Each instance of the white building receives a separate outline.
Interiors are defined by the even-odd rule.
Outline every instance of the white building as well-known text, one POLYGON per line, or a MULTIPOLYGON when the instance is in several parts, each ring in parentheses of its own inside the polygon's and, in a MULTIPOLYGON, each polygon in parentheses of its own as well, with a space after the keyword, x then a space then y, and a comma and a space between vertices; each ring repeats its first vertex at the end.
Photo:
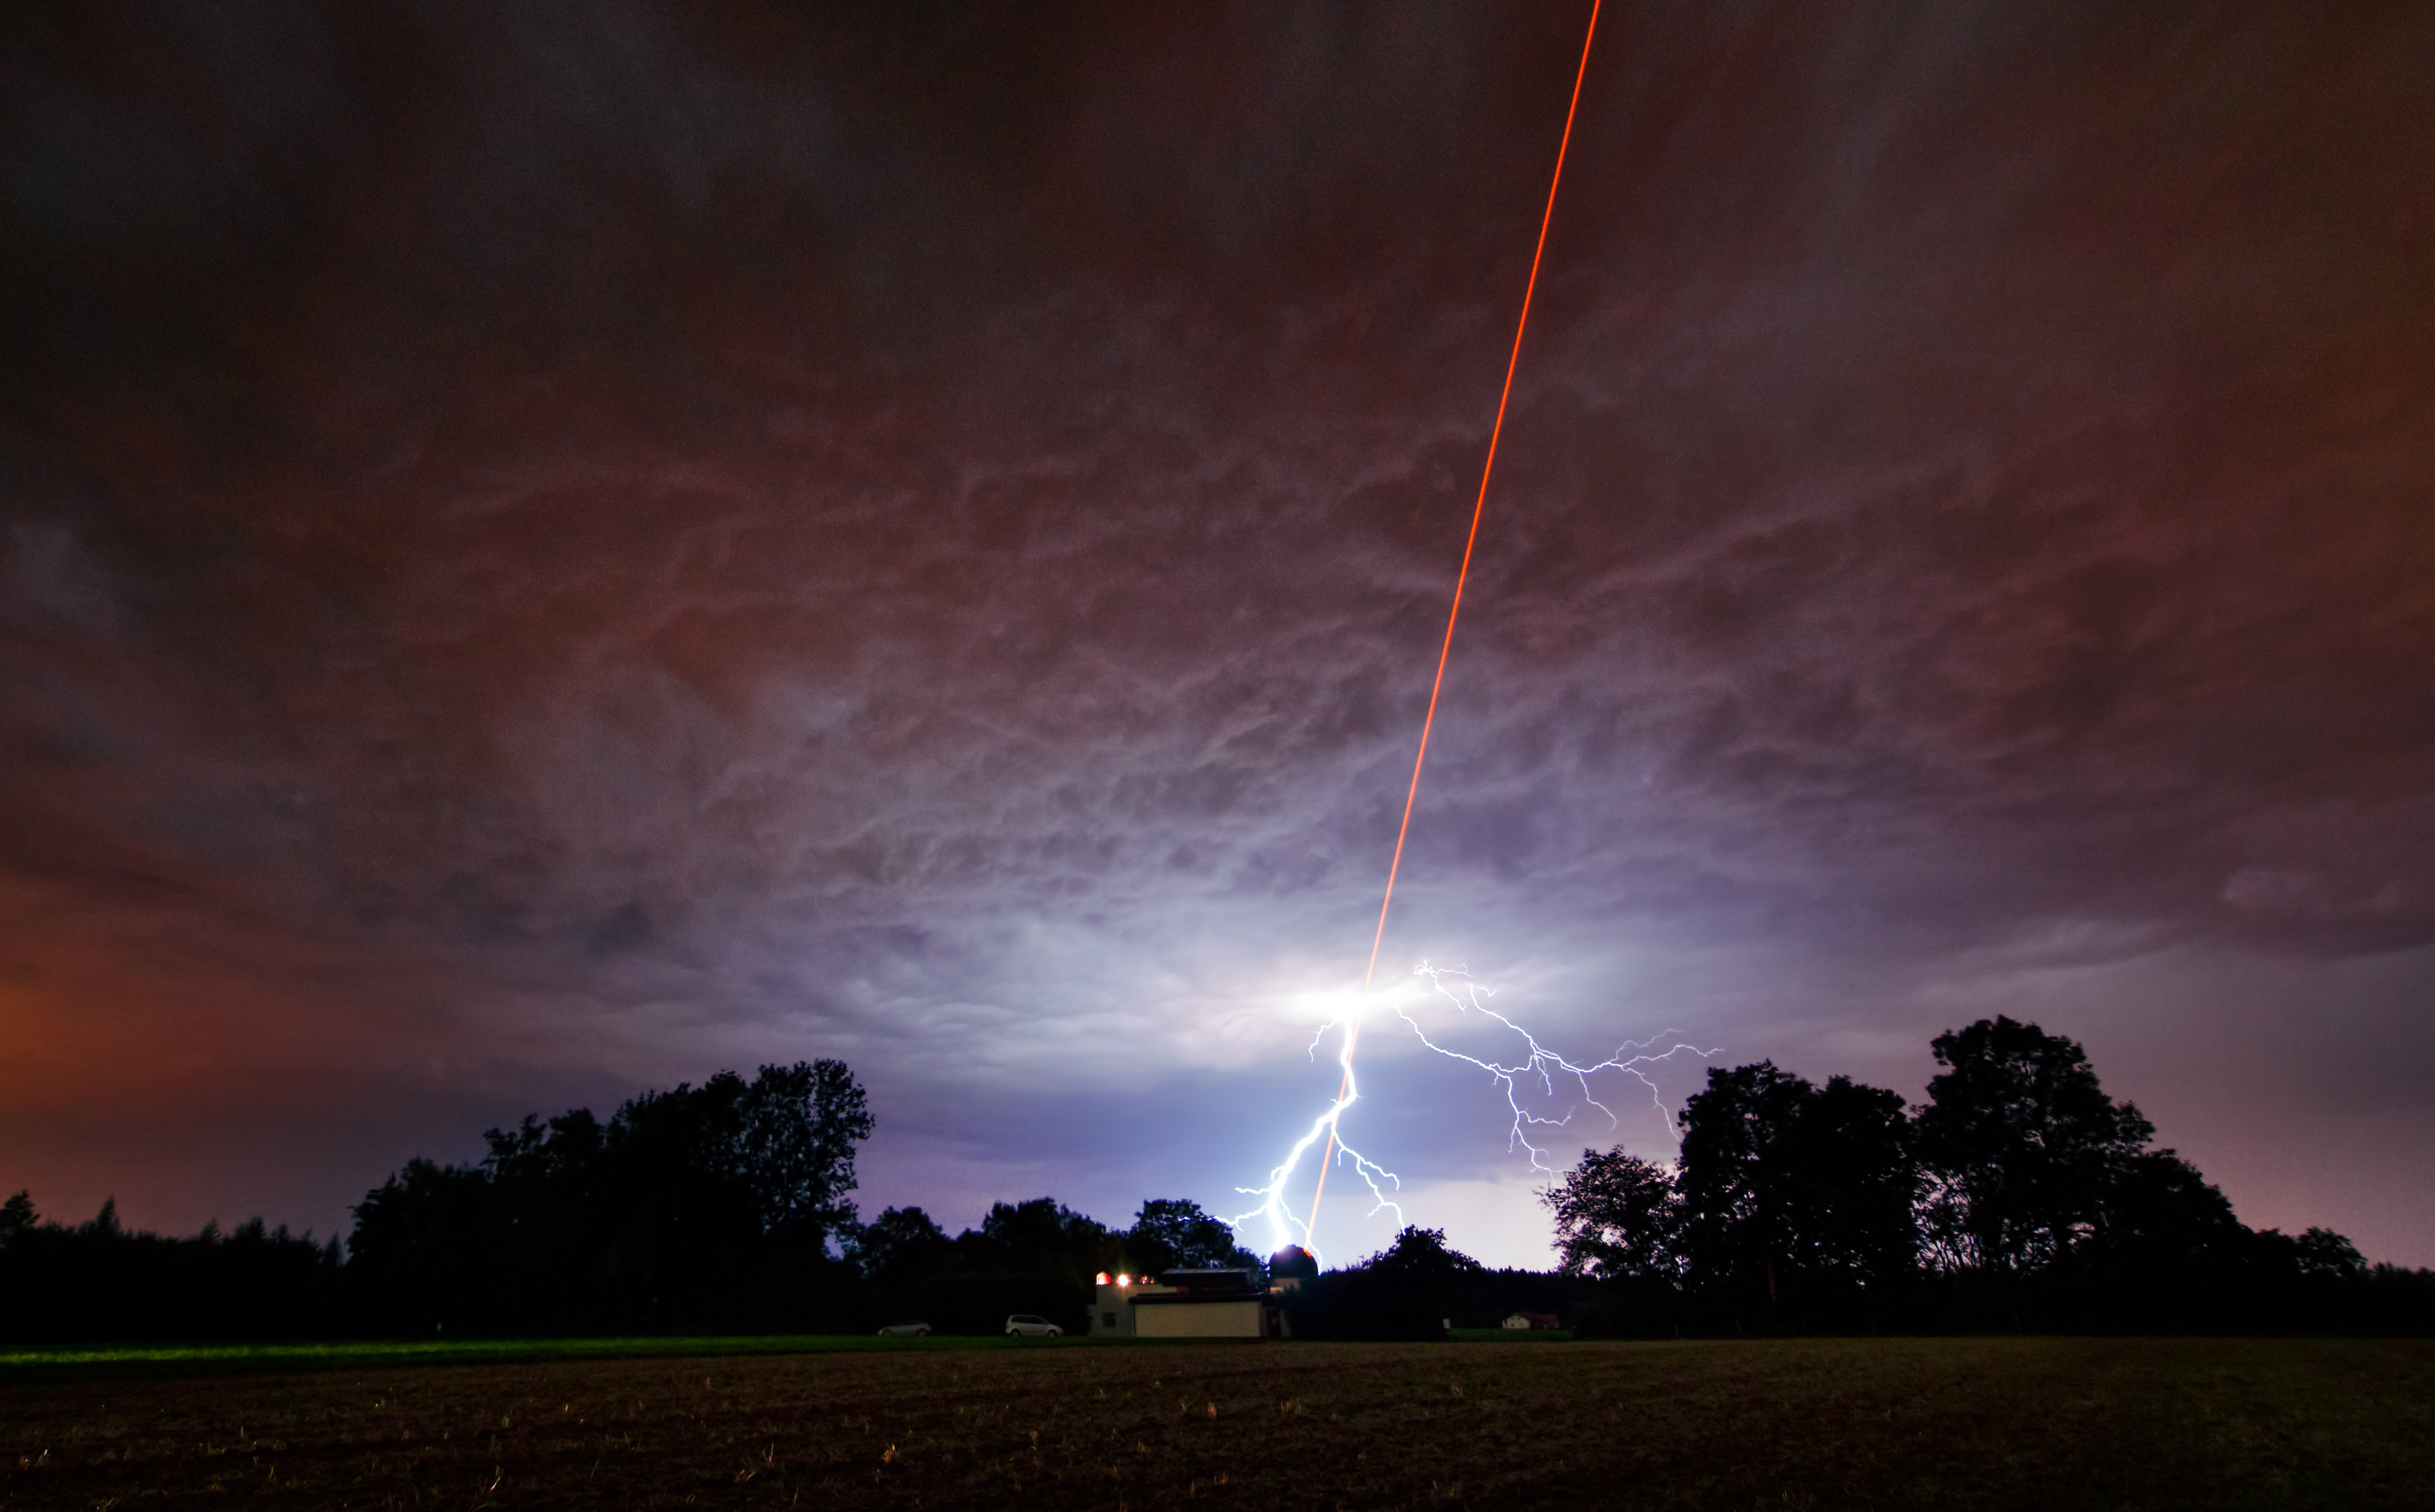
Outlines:
POLYGON ((1280 1295, 1258 1287, 1244 1270, 1169 1270, 1156 1279, 1098 1275, 1090 1332, 1096 1337, 1282 1338, 1287 1334, 1280 1295))

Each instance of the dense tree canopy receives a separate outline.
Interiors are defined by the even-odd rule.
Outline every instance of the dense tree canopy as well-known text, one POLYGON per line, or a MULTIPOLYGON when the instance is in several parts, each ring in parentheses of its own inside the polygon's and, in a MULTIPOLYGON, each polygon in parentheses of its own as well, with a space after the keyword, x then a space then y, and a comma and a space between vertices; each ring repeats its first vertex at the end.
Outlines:
POLYGON ((586 1108, 486 1134, 486 1158, 462 1168, 414 1160, 357 1206, 352 1261, 401 1326, 419 1332, 508 1327, 513 1319, 548 1320, 562 1328, 742 1323, 818 1283, 831 1236, 852 1225, 855 1149, 873 1126, 862 1091, 841 1061, 763 1067, 751 1083, 732 1073, 629 1100, 604 1125, 586 1108))
POLYGON ((1579 1166, 1542 1196, 1555 1217, 1560 1270, 1568 1275, 1585 1275, 1602 1279, 1675 1280, 1682 1272, 1680 1202, 1673 1175, 1664 1167, 1618 1148, 1605 1153, 1585 1149, 1579 1166))
POLYGON ((1232 1228, 1203 1211, 1197 1202, 1182 1199, 1152 1199, 1142 1204, 1131 1228, 1124 1235, 1127 1267, 1138 1273, 1156 1274, 1173 1268, 1260 1267, 1259 1257, 1238 1246, 1232 1228))
POLYGON ((1706 1090, 1689 1099, 1684 1110, 1680 1187, 1680 1248, 1683 1266, 1707 1285, 1749 1291, 1777 1301, 1787 1288, 1842 1290, 1898 1282, 1910 1273, 1916 1244, 1911 1207, 1917 1183, 1903 1101, 1898 1094, 1834 1076, 1823 1089, 1763 1063, 1709 1073, 1706 1090))
POLYGON ((1683 1110, 1681 1158, 1673 1169, 1620 1150, 1590 1151, 1543 1195, 1555 1219, 1561 1270, 1634 1288, 1631 1309, 1664 1312, 1674 1296, 1707 1326, 1767 1315, 1859 1326, 1905 1309, 1941 1318, 1981 1316, 2019 1328, 2026 1307, 2051 1318, 2167 1327, 2177 1318, 2328 1318, 2332 1287, 2364 1285, 2370 1272, 2342 1236, 2316 1228, 2296 1237, 2247 1229, 2223 1194, 2174 1151, 2148 1148, 2153 1128, 2135 1108, 2108 1097, 2080 1045, 2031 1025, 1998 1017, 1938 1037, 1932 1047, 1943 1070, 1921 1108, 1906 1110, 1898 1094, 1834 1076, 1822 1088, 1766 1062, 1713 1071, 1683 1110))
POLYGON ((1451 1247, 1442 1229, 1406 1225, 1386 1248, 1369 1257, 1359 1268, 1379 1280, 1391 1283, 1425 1283, 1478 1274, 1485 1268, 1470 1256, 1451 1247))
POLYGON ((1930 1048, 1944 1071, 1930 1080, 1927 1102, 1916 1120, 1920 1156, 1930 1183, 1925 1236, 1943 1265, 1990 1271, 2020 1272, 2052 1263, 2101 1231, 2110 1197, 2119 1190, 2155 1130, 2133 1106, 2108 1098, 2080 1044, 2000 1016, 1934 1039, 1930 1048))
POLYGON ((321 1244, 253 1219, 224 1232, 213 1222, 192 1237, 176 1238, 128 1229, 120 1223, 114 1201, 106 1201, 94 1218, 77 1226, 43 1221, 29 1193, 20 1192, 0 1204, 0 1340, 26 1342, 281 1338, 337 1331, 350 1323, 339 1283, 340 1255, 337 1241, 321 1244))
POLYGON ((952 1251, 952 1242, 941 1227, 919 1206, 886 1209, 869 1224, 854 1231, 848 1252, 865 1277, 880 1282, 900 1282, 940 1267, 952 1251))

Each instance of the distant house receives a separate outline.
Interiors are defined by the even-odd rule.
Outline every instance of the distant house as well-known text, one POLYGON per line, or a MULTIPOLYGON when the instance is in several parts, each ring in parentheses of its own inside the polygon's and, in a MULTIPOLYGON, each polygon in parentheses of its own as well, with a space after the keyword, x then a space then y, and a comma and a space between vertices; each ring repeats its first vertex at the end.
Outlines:
POLYGON ((1166 1271, 1156 1279, 1098 1276, 1090 1332, 1097 1336, 1274 1338, 1286 1336, 1286 1325, 1279 1297, 1258 1286, 1245 1270, 1182 1269, 1166 1271))
POLYGON ((1561 1326, 1559 1317, 1554 1314, 1525 1312, 1518 1312, 1508 1316, 1501 1327, 1511 1331, 1555 1330, 1561 1326))

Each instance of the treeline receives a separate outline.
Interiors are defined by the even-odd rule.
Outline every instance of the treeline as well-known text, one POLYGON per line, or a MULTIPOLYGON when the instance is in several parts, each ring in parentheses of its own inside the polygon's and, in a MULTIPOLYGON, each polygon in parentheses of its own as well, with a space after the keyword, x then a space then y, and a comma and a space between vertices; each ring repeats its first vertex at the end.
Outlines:
POLYGON ((2435 1272, 2367 1265, 2348 1239, 2322 1228, 2292 1235, 2244 1227, 2222 1193, 2174 1150, 2152 1148, 2153 1125, 2132 1105, 2110 1098, 2078 1043, 1999 1016, 1933 1040, 1939 1073, 1916 1109, 1895 1092, 1835 1076, 1820 1087, 1766 1062, 1712 1072, 1682 1112, 1680 1160, 1670 1168, 1617 1150, 1591 1152, 1544 1197, 1555 1216, 1563 1271, 1604 1283, 1579 1317, 1588 1332, 1636 1334, 1685 1332, 2426 1332, 2435 1325, 2435 1272))
POLYGON ((1381 1251, 1354 1265, 1320 1274, 1307 1252, 1291 1247, 1272 1258, 1273 1273, 1297 1280, 1286 1308, 1293 1338, 1327 1340, 1425 1340, 1445 1338, 1447 1329, 1496 1329, 1514 1314, 1533 1314, 1543 1321, 1572 1322, 1596 1314, 1605 1301, 1605 1287, 1597 1279, 1580 1274, 1490 1268, 1448 1245, 1443 1230, 1407 1226, 1381 1251))
MULTIPOLYGON (((1297 1338, 1417 1338, 1496 1324, 1511 1312, 1554 1314, 1590 1335, 1823 1332, 2199 1331, 2435 1331, 2435 1273, 2369 1265, 2338 1233, 2253 1231, 2133 1106, 2107 1097, 2080 1045, 2000 1017, 1939 1038, 1925 1104, 1838 1076, 1820 1087, 1766 1062, 1716 1072, 1684 1108, 1676 1164, 1592 1150, 1547 1193, 1562 1257, 1555 1272, 1491 1271, 1447 1246, 1442 1231, 1408 1227, 1378 1256, 1321 1276, 1299 1249, 1274 1257, 1297 1338)), ((851 1332, 918 1319, 941 1333, 997 1332, 1009 1313, 1034 1313, 1083 1332, 1095 1273, 1230 1265, 1265 1272, 1226 1226, 1185 1199, 1151 1199, 1119 1228, 1045 1198, 994 1205, 978 1227, 951 1235, 918 1207, 890 1208, 865 1224, 852 1203, 855 1152, 873 1126, 863 1091, 841 1061, 823 1060, 720 1075, 627 1101, 604 1121, 584 1108, 485 1134, 485 1156, 462 1166, 412 1160, 359 1203, 345 1247, 254 1224, 177 1239, 125 1230, 111 1205, 81 1226, 41 1221, 26 1193, 0 1204, 0 1342, 851 1332)))
POLYGON ((995 1204, 979 1227, 951 1236, 918 1207, 890 1208, 865 1225, 851 1203, 856 1149, 873 1126, 863 1091, 841 1061, 763 1067, 751 1082, 733 1073, 630 1100, 603 1121, 586 1108, 485 1133, 486 1155, 463 1166, 412 1160, 359 1203, 345 1247, 252 1225, 177 1239, 124 1229, 111 1206, 81 1226, 42 1221, 24 1192, 0 1206, 0 1341, 38 1342, 221 1338, 541 1336, 639 1332, 857 1332, 915 1318, 941 1332, 997 1332, 1010 1312, 1039 1313, 1082 1332, 1096 1271, 1257 1263, 1222 1224, 1187 1200, 1150 1199, 1119 1229, 1046 1198, 995 1204))
POLYGON ((841 1061, 764 1067, 751 1083, 732 1073, 629 1100, 604 1122, 586 1108, 487 1133, 484 1159, 459 1167, 416 1159, 359 1203, 347 1250, 351 1302, 368 1330, 400 1335, 786 1330, 805 1320, 840 1281, 830 1240, 852 1227, 855 1150, 872 1129, 864 1093, 841 1061))
POLYGON ((1086 1332, 1097 1272, 1153 1275, 1174 1268, 1239 1267, 1263 1274, 1259 1257, 1238 1246, 1232 1229, 1187 1199, 1152 1199, 1142 1204, 1129 1228, 1114 1229, 1045 1196, 1018 1204, 995 1203, 979 1227, 951 1238, 919 1208, 889 1209, 848 1237, 845 1250, 861 1281, 858 1322, 923 1321, 943 1333, 994 1333, 1011 1312, 1039 1313, 1076 1335, 1086 1332))
POLYGON ((173 1238, 124 1228, 111 1201, 90 1221, 75 1226, 43 1222, 26 1192, 0 1203, 0 1342, 290 1338, 335 1336, 354 1331, 344 1304, 339 1247, 253 1221, 223 1233, 215 1223, 192 1237, 173 1238))

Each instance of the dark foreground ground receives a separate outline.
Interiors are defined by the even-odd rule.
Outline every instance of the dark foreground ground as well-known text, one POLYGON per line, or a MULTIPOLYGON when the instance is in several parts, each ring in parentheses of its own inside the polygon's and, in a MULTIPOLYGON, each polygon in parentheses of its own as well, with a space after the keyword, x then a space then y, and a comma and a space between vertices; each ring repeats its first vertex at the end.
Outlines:
POLYGON ((1488 1345, 1230 1345, 524 1363, 187 1379, 19 1380, 0 1385, 0 1506, 731 1506, 1371 1508, 1377 1507, 2435 1507, 2435 1342, 2006 1339, 1488 1345))

